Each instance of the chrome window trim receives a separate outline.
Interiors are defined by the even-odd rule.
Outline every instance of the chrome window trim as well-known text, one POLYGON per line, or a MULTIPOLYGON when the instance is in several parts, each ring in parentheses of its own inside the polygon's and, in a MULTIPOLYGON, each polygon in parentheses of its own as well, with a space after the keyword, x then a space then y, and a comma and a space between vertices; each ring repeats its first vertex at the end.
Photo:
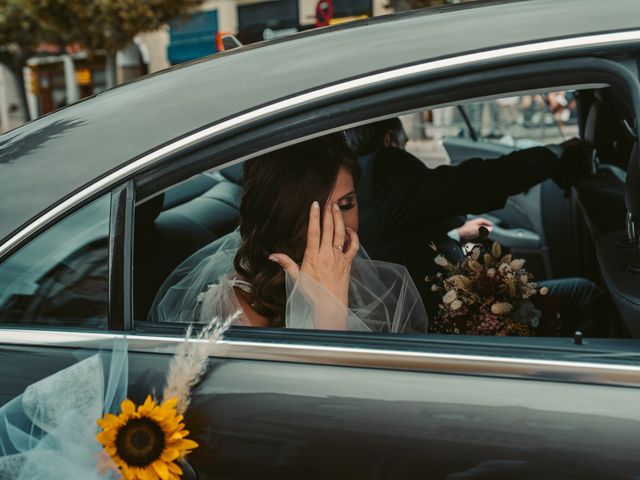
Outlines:
MULTIPOLYGON (((204 139, 214 136, 241 125, 305 103, 383 82, 446 69, 454 67, 466 66, 519 56, 523 57, 544 53, 603 46, 612 46, 636 41, 640 43, 640 29, 622 32, 581 36, 495 49, 441 59, 370 75, 319 89, 268 105, 225 121, 195 133, 148 154, 128 164, 81 190, 36 219, 11 237, 0 246, 0 257, 45 225, 72 208, 77 204, 145 168, 167 155, 177 152, 204 139)), ((251 155, 257 157, 262 151, 251 155)))
MULTIPOLYGON (((592 363, 585 361, 564 361, 476 355, 452 354, 385 349, 374 349, 305 344, 222 340, 215 348, 212 357, 230 359, 256 360, 331 366, 406 370, 419 372, 504 377, 532 380, 551 381, 632 387, 640 388, 640 366, 592 363)), ((128 339, 129 351, 144 353, 173 354, 178 344, 183 342, 184 338, 146 335, 133 335, 106 333, 70 332, 35 330, 0 329, 0 345, 14 345, 42 347, 91 348, 107 348, 114 339, 128 339)))

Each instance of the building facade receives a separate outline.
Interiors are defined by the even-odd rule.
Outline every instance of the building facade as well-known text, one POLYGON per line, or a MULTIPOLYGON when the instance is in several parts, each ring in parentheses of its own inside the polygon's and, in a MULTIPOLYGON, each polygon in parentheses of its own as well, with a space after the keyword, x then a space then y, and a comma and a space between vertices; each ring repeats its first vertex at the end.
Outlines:
MULTIPOLYGON (((389 13, 385 0, 207 0, 188 18, 177 18, 158 31, 138 34, 130 47, 118 53, 116 61, 116 84, 178 64, 213 54, 221 50, 219 43, 220 34, 232 33, 244 44, 267 40, 324 25, 389 13)), ((23 74, 27 106, 23 102, 16 79, 8 68, 0 67, 0 133, 20 125, 25 118, 33 119, 87 96, 99 93, 106 88, 105 58, 88 59, 83 51, 69 47, 67 54, 48 52, 43 45, 43 50, 27 61, 23 74)))

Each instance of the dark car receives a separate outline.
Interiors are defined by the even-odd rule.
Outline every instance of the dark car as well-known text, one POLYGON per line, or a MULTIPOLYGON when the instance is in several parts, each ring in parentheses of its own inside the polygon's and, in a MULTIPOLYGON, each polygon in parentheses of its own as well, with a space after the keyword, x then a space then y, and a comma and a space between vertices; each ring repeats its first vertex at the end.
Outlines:
MULTIPOLYGON (((236 228, 242 187, 241 162, 260 153, 377 119, 456 105, 466 106, 479 100, 575 91, 577 132, 588 146, 592 174, 575 183, 568 196, 551 184, 541 184, 492 214, 501 227, 499 240, 530 260, 539 277, 581 275, 593 279, 607 291, 615 307, 609 338, 535 337, 525 338, 311 331, 232 327, 210 361, 210 373, 197 390, 186 420, 200 447, 188 457, 199 478, 637 478, 640 474, 640 265, 636 219, 640 218, 640 6, 636 0, 535 0, 456 5, 393 15, 300 34, 234 50, 123 85, 29 123, 0 137, 0 406, 23 392, 25 387, 76 362, 75 350, 110 349, 113 339, 126 334, 129 342, 130 390, 137 401, 144 400, 141 385, 156 385, 184 332, 184 325, 149 321, 149 309, 167 279, 183 260, 236 228)), ((452 163, 475 156, 497 156, 516 147, 481 139, 477 133, 446 136, 442 143, 452 163)))

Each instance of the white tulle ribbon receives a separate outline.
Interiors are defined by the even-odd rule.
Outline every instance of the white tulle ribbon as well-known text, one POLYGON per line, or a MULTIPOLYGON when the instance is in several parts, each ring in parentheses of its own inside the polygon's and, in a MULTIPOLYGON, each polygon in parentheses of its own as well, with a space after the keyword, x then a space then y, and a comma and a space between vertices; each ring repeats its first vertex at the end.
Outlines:
POLYGON ((95 422, 106 412, 114 412, 126 397, 128 373, 127 345, 123 339, 115 342, 109 362, 104 353, 94 355, 27 387, 24 393, 0 408, 0 479, 44 479, 51 480, 120 478, 114 466, 95 438, 99 428, 95 422))

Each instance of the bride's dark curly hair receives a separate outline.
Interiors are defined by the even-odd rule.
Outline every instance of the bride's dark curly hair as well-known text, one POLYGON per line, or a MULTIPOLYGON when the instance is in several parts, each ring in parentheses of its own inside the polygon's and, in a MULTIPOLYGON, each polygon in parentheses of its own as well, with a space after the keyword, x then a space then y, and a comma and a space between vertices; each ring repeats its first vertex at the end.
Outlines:
POLYGON ((340 168, 346 168, 353 177, 355 186, 359 178, 360 168, 358 161, 338 135, 332 135, 288 147, 247 161, 244 166, 244 189, 240 209, 240 224, 241 244, 233 262, 238 274, 252 285, 250 301, 253 309, 259 314, 271 320, 271 327, 284 326, 286 298, 285 276, 281 267, 267 258, 271 253, 285 253, 298 263, 302 261, 305 248, 309 212, 312 202, 317 200, 321 206, 326 204, 331 194, 340 168))

